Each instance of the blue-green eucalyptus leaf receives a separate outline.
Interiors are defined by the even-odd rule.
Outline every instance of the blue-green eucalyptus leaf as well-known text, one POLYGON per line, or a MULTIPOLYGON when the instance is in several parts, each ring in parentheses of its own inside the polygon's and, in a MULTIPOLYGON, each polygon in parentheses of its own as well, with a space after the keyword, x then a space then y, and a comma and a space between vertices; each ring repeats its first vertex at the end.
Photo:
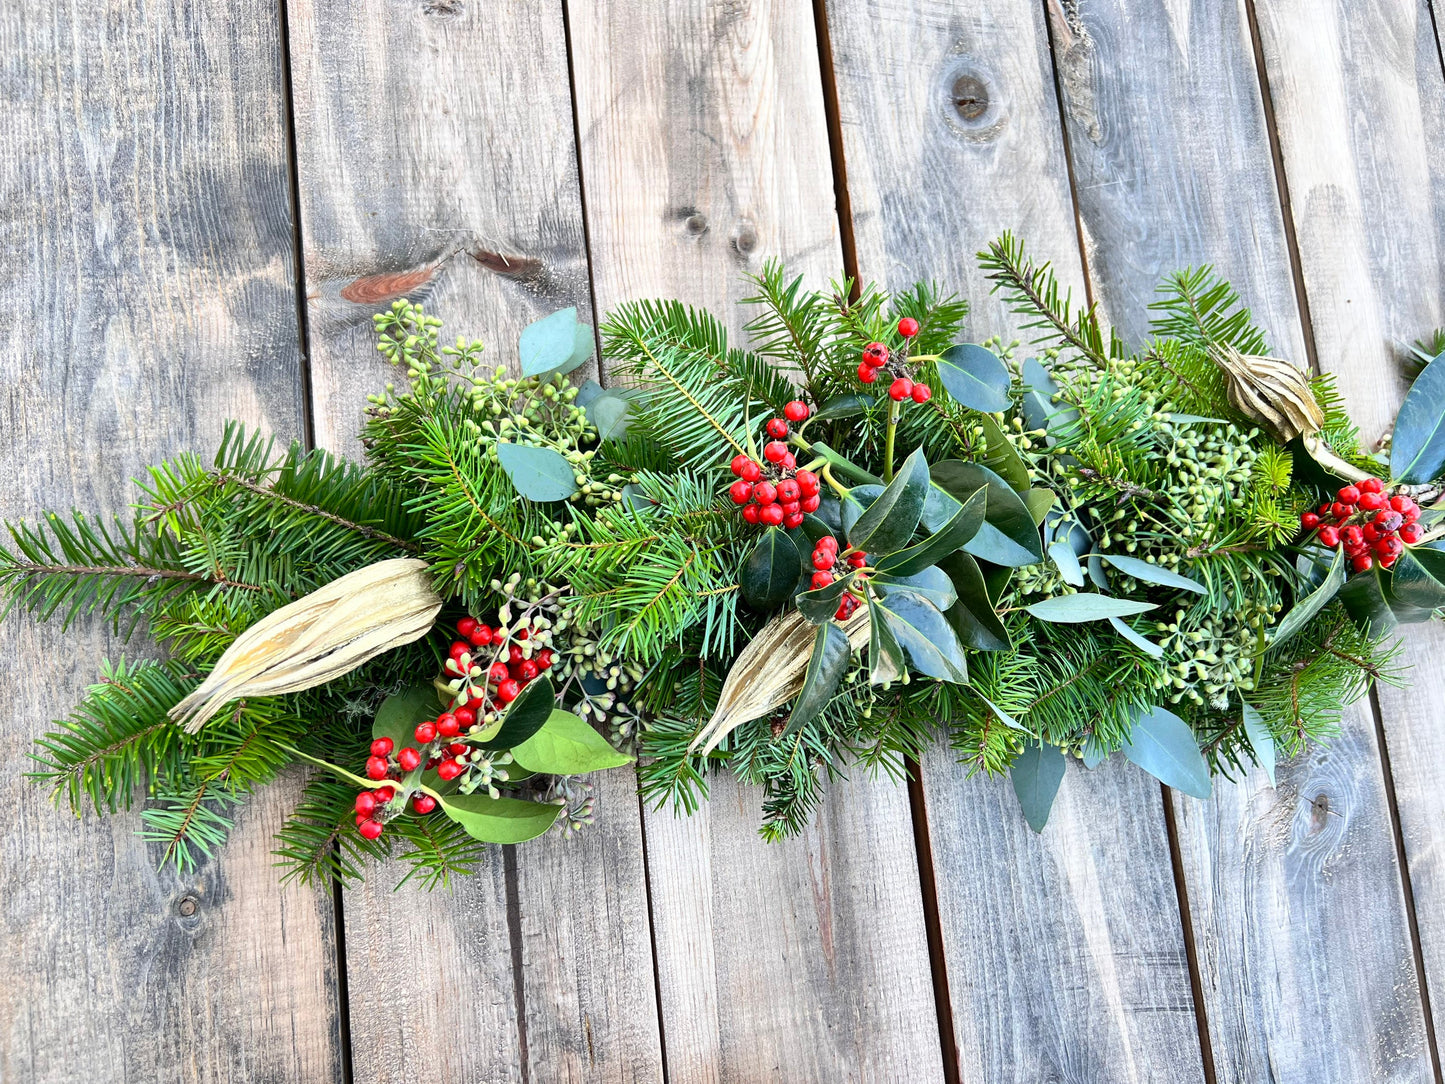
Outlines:
POLYGON ((1088 592, 1079 592, 1074 594, 1054 596, 1027 606, 1026 611, 1038 619, 1055 623, 1081 623, 1142 613, 1157 608, 1153 604, 1088 592))
POLYGON ((995 354, 983 347, 973 344, 962 344, 951 347, 943 352, 937 363, 938 376, 949 397, 959 404, 979 411, 994 413, 1007 410, 1010 405, 1009 393, 1011 378, 1006 366, 995 354))
POLYGON ((1242 707, 1242 723, 1255 761, 1265 772, 1272 786, 1276 781, 1276 745, 1272 735, 1259 712, 1246 702, 1242 707))
POLYGON ((1199 594, 1207 594, 1207 589, 1195 580, 1157 565, 1140 559, 1122 555, 1105 553, 1100 555, 1102 559, 1126 575, 1143 582, 1188 591, 1199 594))
POLYGON ((1200 751, 1194 733, 1182 719, 1160 706, 1137 712, 1123 750, 1128 759, 1167 785, 1195 797, 1209 798, 1212 788, 1208 765, 1200 751))
POLYGON ((1065 758, 1058 746, 1042 743, 1034 743, 1026 746, 1010 767, 1011 782, 1027 822, 1036 833, 1042 832, 1047 822, 1052 806, 1065 773, 1065 758))
POLYGON ((522 376, 536 376, 559 368, 569 361, 578 348, 578 323, 576 307, 571 307, 557 311, 528 325, 521 333, 519 340, 519 356, 522 376))
POLYGON ((497 443, 496 448, 499 462, 520 495, 531 500, 542 502, 565 500, 577 492, 574 469, 562 455, 553 449, 510 443, 497 443))

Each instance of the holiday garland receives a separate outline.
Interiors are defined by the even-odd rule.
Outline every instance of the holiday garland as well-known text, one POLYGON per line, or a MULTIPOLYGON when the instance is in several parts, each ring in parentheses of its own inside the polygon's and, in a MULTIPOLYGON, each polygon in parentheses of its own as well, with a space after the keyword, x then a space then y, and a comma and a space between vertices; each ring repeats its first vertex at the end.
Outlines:
POLYGON ((114 811, 144 794, 143 833, 184 869, 225 840, 236 805, 295 761, 317 767, 277 841, 287 878, 357 878, 367 859, 397 855, 428 885, 473 870, 488 843, 513 843, 592 820, 590 772, 636 761, 647 800, 693 810, 717 769, 762 786, 765 838, 799 831, 832 778, 860 768, 898 775, 942 735, 969 769, 1009 773, 1030 824, 1041 830, 1069 754, 1092 768, 1115 750, 1186 794, 1208 795, 1213 774, 1286 756, 1337 728, 1342 710, 1376 680, 1397 681, 1395 624, 1436 617, 1445 605, 1445 361, 1431 360, 1414 380, 1385 453, 1363 449, 1331 381, 1274 358, 1233 290, 1206 269, 1175 274, 1162 283, 1150 343, 1129 349, 1006 235, 980 256, 986 273, 1037 336, 1038 354, 1019 358, 1017 343, 959 344, 967 306, 924 284, 894 294, 844 283, 813 293, 772 264, 754 279, 748 350, 731 345, 720 320, 672 301, 622 305, 600 328, 612 388, 567 380, 593 353, 594 333, 566 309, 529 326, 518 341, 520 377, 483 367, 479 341, 441 347, 438 318, 403 300, 375 318, 380 350, 406 377, 367 401, 363 465, 271 443, 230 425, 212 462, 186 454, 152 469, 133 515, 108 525, 77 513, 13 525, 0 557, 0 590, 42 618, 102 614, 125 636, 144 625, 166 658, 109 662, 70 717, 37 740, 35 775, 73 805, 114 811))

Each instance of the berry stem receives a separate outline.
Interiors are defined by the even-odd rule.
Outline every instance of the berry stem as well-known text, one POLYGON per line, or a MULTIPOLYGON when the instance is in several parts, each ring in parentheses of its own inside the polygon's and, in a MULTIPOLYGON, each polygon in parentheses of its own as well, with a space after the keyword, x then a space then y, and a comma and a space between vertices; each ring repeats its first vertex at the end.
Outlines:
POLYGON ((839 483, 833 476, 831 470, 831 466, 825 462, 824 466, 821 468, 820 475, 823 479, 834 491, 838 496, 840 500, 845 499, 849 492, 848 488, 839 483))
POLYGON ((895 437, 899 412, 899 401, 889 398, 886 426, 883 480, 885 484, 889 483, 893 480, 894 468, 895 437))

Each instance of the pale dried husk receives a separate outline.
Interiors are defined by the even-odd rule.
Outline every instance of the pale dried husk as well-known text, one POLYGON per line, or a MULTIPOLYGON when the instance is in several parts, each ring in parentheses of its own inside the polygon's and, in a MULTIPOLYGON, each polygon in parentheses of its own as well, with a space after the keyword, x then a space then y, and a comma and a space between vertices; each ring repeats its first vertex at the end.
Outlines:
POLYGON ((279 695, 321 685, 354 669, 383 652, 419 639, 431 629, 443 601, 432 588, 428 564, 413 557, 381 561, 346 575, 272 613, 243 632, 223 654, 205 681, 170 711, 170 718, 194 734, 227 703, 246 697, 279 695))
POLYGON ((1283 443, 1298 437, 1318 434, 1326 418, 1310 387, 1307 374, 1288 361, 1265 356, 1245 355, 1229 346, 1217 346, 1211 349, 1211 357, 1226 375, 1226 392, 1231 405, 1252 420, 1260 424, 1283 443))
MULTIPOLYGON (((810 622, 795 608, 769 622, 750 642, 734 662, 725 680, 714 714, 689 745, 689 752, 710 753, 736 726, 769 714, 796 697, 802 689, 818 626, 810 622)), ((869 643, 870 629, 868 609, 864 605, 841 625, 855 651, 869 643)))

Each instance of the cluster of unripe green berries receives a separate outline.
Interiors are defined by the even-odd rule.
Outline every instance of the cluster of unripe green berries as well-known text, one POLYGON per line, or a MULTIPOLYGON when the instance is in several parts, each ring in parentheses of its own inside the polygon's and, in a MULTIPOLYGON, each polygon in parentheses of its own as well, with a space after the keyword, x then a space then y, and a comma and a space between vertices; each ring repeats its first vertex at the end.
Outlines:
MULTIPOLYGON (((811 580, 811 586, 814 590, 826 587, 834 583, 838 575, 844 575, 850 570, 863 568, 867 563, 867 554, 862 551, 850 549, 840 556, 838 540, 831 535, 824 535, 815 544, 811 557, 814 570, 811 580)), ((847 620, 860 605, 858 597, 849 592, 843 595, 835 615, 837 620, 847 620)))
MULTIPOLYGON (((910 398, 918 404, 926 403, 931 397, 931 390, 927 384, 913 381, 906 366, 907 350, 900 355, 891 354, 886 345, 880 342, 871 342, 864 348, 857 374, 860 381, 865 384, 872 384, 878 380, 881 372, 893 377, 888 390, 889 398, 899 402, 910 398)), ((918 321, 911 317, 903 317, 897 324, 898 333, 907 341, 913 339, 920 331, 918 321)))
POLYGON ((819 479, 812 471, 797 469, 795 458, 784 442, 790 434, 789 422, 802 422, 810 415, 810 409, 803 401, 794 400, 785 405, 783 418, 771 418, 764 427, 771 440, 763 446, 762 463, 742 453, 731 460, 730 469, 737 479, 728 489, 732 503, 741 506, 741 516, 747 523, 794 528, 801 526, 805 514, 816 511, 821 501, 819 479))
POLYGON ((1415 501, 1405 494, 1387 495, 1384 481, 1371 476, 1355 485, 1348 485, 1338 490, 1335 501, 1323 503, 1317 511, 1303 513, 1300 524, 1307 530, 1314 530, 1320 544, 1332 549, 1342 549, 1356 572, 1365 572, 1378 564, 1387 570, 1394 565, 1406 546, 1419 542, 1425 533, 1418 521, 1421 512, 1415 501))

